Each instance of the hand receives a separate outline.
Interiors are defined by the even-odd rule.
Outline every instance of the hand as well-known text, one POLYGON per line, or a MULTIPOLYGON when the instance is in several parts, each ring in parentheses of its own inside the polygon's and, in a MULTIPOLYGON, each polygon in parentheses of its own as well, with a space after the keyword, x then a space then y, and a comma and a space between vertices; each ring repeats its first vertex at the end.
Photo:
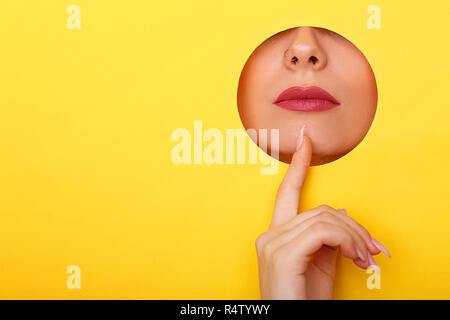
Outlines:
POLYGON ((348 216, 345 209, 335 209, 329 206, 325 205, 297 214, 301 190, 310 162, 312 152, 311 139, 301 133, 299 139, 299 145, 278 191, 271 223, 268 231, 260 235, 256 241, 258 259, 261 299, 332 299, 333 295, 336 256, 339 248, 342 255, 353 260, 356 265, 364 269, 376 264, 372 256, 382 251, 390 257, 389 253, 383 245, 371 237, 368 231, 353 219, 348 216))

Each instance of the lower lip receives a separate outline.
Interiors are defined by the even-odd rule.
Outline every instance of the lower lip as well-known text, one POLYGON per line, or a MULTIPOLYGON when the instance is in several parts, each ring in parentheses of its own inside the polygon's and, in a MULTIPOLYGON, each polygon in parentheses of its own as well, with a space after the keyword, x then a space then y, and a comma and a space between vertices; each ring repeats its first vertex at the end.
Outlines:
POLYGON ((332 102, 328 100, 320 99, 297 99, 293 100, 287 100, 274 103, 278 106, 285 109, 297 111, 313 112, 324 111, 337 107, 339 104, 332 102))

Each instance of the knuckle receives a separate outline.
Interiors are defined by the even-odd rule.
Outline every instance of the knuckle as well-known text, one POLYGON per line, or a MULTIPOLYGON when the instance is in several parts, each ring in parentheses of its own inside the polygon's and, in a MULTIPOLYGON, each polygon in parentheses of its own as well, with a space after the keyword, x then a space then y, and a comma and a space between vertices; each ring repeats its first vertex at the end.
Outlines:
POLYGON ((356 221, 357 220, 352 219, 354 222, 358 230, 359 229, 362 233, 362 235, 368 239, 370 239, 371 236, 367 229, 361 225, 361 224, 356 221))
POLYGON ((272 256, 274 250, 274 246, 273 241, 270 241, 263 246, 262 251, 262 255, 263 255, 265 259, 270 259, 272 256))
POLYGON ((322 211, 328 211, 333 209, 329 206, 325 204, 323 204, 317 207, 317 208, 321 210, 322 211))
POLYGON ((363 231, 363 236, 367 238, 368 239, 372 238, 371 237, 370 233, 363 227, 361 227, 362 233, 363 231))
POLYGON ((344 242, 350 247, 358 247, 358 241, 355 241, 351 235, 347 232, 346 232, 343 237, 343 242, 344 242))
POLYGON ((350 231, 346 230, 347 229, 342 229, 341 232, 341 237, 343 242, 347 242, 350 245, 356 244, 357 242, 358 241, 354 239, 350 231))
POLYGON ((328 211, 324 211, 320 213, 319 216, 324 219, 328 219, 326 220, 332 219, 334 218, 333 214, 328 211))
POLYGON ((282 268, 282 267, 286 265, 286 261, 285 261, 287 256, 285 248, 279 248, 273 252, 272 255, 271 264, 274 269, 282 268))
POLYGON ((266 240, 267 233, 265 232, 261 234, 257 237, 257 238, 255 242, 256 251, 261 252, 262 249, 266 240))
POLYGON ((319 233, 326 229, 328 227, 328 223, 327 223, 323 221, 318 221, 311 225, 312 232, 319 233))
POLYGON ((371 236, 367 229, 360 224, 358 222, 357 224, 361 229, 364 235, 368 237, 369 239, 371 236))

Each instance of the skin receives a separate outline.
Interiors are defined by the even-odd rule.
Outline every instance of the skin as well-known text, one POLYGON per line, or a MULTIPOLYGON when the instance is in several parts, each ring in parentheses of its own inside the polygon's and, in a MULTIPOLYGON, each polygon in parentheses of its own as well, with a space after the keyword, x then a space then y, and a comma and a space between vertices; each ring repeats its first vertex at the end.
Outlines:
MULTIPOLYGON (((269 38, 256 48, 247 61, 240 76, 237 99, 239 114, 245 129, 280 129, 279 159, 289 164, 295 151, 297 134, 302 125, 306 124, 306 132, 312 140, 313 151, 310 165, 320 165, 340 158, 360 143, 368 131, 375 115, 377 103, 377 86, 371 67, 360 50, 344 37, 326 29, 311 27, 298 27, 283 31, 269 38), (337 107, 326 111, 314 112, 295 111, 283 109, 274 104, 279 94, 286 89, 293 86, 318 86, 332 94, 341 104, 337 107)), ((268 153, 271 154, 272 145, 269 140, 268 153)))
MULTIPOLYGON (((300 200, 301 191, 311 159, 312 153, 311 139, 305 135, 300 140, 300 145, 292 157, 292 161, 280 186, 277 195, 272 219, 269 229, 258 237, 256 241, 256 247, 258 258, 261 299, 332 299, 335 274, 335 263, 338 251, 345 257, 353 260, 356 265, 364 269, 375 263, 372 256, 381 252, 376 243, 367 230, 348 215, 344 209, 337 210, 329 206, 325 205, 297 214, 300 200)), ((383 252, 388 251, 382 246, 383 252)))

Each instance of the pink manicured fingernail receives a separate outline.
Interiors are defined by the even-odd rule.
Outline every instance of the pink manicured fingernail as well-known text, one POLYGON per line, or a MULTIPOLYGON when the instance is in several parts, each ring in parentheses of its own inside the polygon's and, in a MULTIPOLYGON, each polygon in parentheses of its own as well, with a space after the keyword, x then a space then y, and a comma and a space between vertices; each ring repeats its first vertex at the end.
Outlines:
POLYGON ((375 261, 375 260, 370 254, 366 255, 369 257, 369 266, 366 268, 369 269, 371 267, 375 269, 379 275, 381 272, 380 268, 375 261))
POLYGON ((379 241, 372 237, 371 236, 371 240, 375 247, 376 247, 390 258, 391 258, 391 255, 384 245, 379 242, 379 241))
POLYGON ((377 265, 377 264, 372 255, 368 254, 369 263, 372 265, 378 266, 377 265))
POLYGON ((367 269, 371 267, 372 267, 376 270, 379 275, 380 273, 380 269, 377 264, 373 257, 371 256, 373 255, 368 254, 369 261, 369 265, 367 269))
POLYGON ((303 141, 304 131, 304 130, 306 126, 306 124, 305 124, 301 127, 299 136, 298 138, 296 151, 297 150, 299 150, 301 146, 303 141))
POLYGON ((348 215, 348 213, 346 209, 344 208, 340 208, 337 210, 341 210, 345 212, 343 213, 346 215, 348 215))
POLYGON ((357 247, 356 250, 357 253, 359 258, 364 262, 365 260, 366 262, 366 258, 360 249, 357 247))

